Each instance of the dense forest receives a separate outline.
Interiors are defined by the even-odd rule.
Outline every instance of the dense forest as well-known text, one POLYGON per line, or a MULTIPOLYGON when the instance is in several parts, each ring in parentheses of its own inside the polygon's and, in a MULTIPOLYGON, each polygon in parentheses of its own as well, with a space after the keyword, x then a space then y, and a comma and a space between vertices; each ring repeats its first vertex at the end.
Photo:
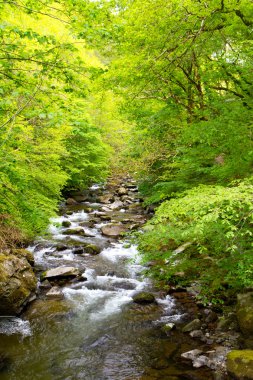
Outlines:
POLYGON ((0 37, 1 41, 0 64, 0 143, 1 147, 0 190, 0 248, 23 244, 46 229, 49 220, 56 212, 63 193, 67 189, 84 189, 92 183, 105 181, 108 175, 127 171, 137 179, 146 207, 155 208, 155 215, 136 238, 145 262, 155 260, 157 264, 150 269, 152 275, 159 279, 186 285, 193 282, 201 285, 200 299, 221 303, 243 288, 251 286, 253 277, 252 241, 253 207, 252 167, 253 159, 253 102, 253 44, 252 40, 253 20, 253 2, 248 0, 170 0, 114 0, 110 1, 58 0, 6 0, 0 2, 0 37))

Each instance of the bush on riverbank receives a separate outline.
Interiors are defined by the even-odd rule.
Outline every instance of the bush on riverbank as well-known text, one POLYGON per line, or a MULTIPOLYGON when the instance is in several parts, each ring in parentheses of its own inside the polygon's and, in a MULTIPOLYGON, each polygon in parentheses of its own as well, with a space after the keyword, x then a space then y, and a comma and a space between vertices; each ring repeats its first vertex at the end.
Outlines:
POLYGON ((176 198, 162 203, 158 208, 154 217, 149 223, 146 232, 139 237, 141 251, 145 262, 152 260, 157 260, 157 265, 151 268, 151 272, 156 278, 185 285, 194 282, 200 283, 201 287, 200 298, 205 301, 210 299, 214 302, 223 302, 227 296, 233 297, 239 290, 252 285, 253 272, 252 263, 252 239, 253 207, 252 200, 253 192, 252 181, 248 180, 238 184, 234 183, 229 187, 201 185, 182 194, 176 198))

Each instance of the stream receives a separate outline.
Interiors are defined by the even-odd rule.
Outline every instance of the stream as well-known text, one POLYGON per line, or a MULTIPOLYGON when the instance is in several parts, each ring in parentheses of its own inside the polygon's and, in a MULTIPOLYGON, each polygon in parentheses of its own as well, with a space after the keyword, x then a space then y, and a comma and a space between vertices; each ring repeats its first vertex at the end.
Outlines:
POLYGON ((211 371, 207 369, 193 369, 190 363, 182 362, 181 353, 195 348, 199 345, 177 329, 165 333, 162 327, 167 323, 181 324, 189 319, 187 313, 174 298, 155 288, 151 281, 142 276, 143 269, 137 249, 130 237, 113 237, 102 232, 103 228, 113 223, 125 231, 140 228, 147 218, 141 206, 137 190, 129 179, 124 185, 121 196, 118 189, 109 189, 94 185, 89 191, 89 199, 62 205, 59 216, 51 220, 47 235, 36 240, 28 249, 34 253, 36 272, 39 278, 44 271, 62 266, 75 267, 80 271, 80 276, 67 281, 59 280, 38 282, 38 296, 19 318, 3 318, 0 322, 0 352, 6 356, 8 364, 5 368, 0 368, 0 380, 107 380, 196 379, 213 379, 211 371), (155 302, 145 304, 133 302, 135 295, 143 291, 155 294, 155 302), (51 285, 60 286, 60 296, 51 297, 46 295, 51 285), (100 252, 87 252, 89 244, 98 247, 100 252))

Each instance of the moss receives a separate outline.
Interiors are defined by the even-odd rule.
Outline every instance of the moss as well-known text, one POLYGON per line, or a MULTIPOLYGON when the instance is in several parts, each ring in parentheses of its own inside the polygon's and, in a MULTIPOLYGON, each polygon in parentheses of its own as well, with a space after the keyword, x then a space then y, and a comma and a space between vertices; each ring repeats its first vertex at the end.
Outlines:
POLYGON ((227 357, 227 370, 230 375, 232 378, 240 380, 253 380, 253 350, 234 350, 229 353, 227 357))

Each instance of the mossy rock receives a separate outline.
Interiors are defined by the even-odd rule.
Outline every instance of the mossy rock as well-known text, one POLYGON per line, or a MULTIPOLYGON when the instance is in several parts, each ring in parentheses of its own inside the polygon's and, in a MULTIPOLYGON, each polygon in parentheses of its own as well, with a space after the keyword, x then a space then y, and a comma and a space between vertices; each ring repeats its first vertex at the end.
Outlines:
POLYGON ((11 253, 14 255, 21 257, 25 257, 27 261, 28 261, 31 266, 34 266, 34 257, 33 253, 26 249, 12 249, 11 253))
POLYGON ((253 350, 235 350, 230 352, 227 356, 227 370, 229 375, 231 379, 240 380, 253 380, 253 350))
POLYGON ((241 330, 246 336, 249 335, 253 334, 253 292, 249 292, 247 293, 238 295, 236 312, 239 325, 241 330))
POLYGON ((37 284, 37 280, 31 266, 26 257, 31 252, 24 250, 17 250, 19 254, 1 253, 0 256, 0 314, 5 315, 16 315, 20 313, 23 307, 35 293, 37 284))
POLYGON ((62 222, 62 226, 67 228, 71 226, 71 222, 66 220, 65 220, 63 221, 62 222))
POLYGON ((155 297, 152 293, 146 292, 142 292, 137 294, 133 297, 133 301, 136 303, 141 304, 147 304, 154 303, 155 301, 155 297))
POLYGON ((86 253, 89 253, 93 255, 96 255, 100 253, 102 249, 98 246, 93 244, 88 244, 84 246, 84 249, 86 253))

